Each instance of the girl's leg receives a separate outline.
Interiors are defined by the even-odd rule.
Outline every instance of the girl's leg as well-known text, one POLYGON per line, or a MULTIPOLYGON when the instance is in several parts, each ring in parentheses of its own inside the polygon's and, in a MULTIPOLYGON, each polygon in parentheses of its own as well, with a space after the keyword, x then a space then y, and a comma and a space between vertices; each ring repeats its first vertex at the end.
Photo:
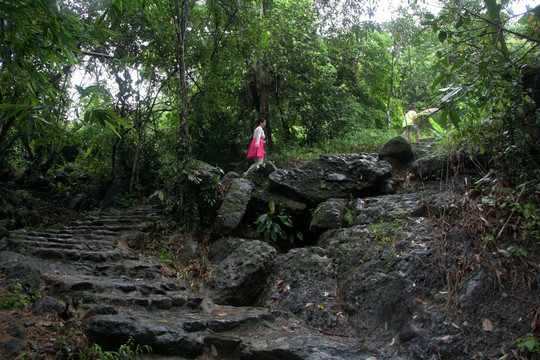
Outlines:
POLYGON ((254 163, 250 166, 246 172, 244 172, 244 176, 248 176, 253 170, 257 168, 263 163, 263 159, 258 157, 255 157, 254 159, 254 163))

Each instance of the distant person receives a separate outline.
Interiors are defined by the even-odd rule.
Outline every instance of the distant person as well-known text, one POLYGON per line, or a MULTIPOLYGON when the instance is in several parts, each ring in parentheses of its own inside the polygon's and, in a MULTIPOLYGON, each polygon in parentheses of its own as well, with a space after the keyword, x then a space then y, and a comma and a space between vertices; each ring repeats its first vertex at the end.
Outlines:
POLYGON ((259 119, 257 128, 254 131, 253 138, 248 151, 247 158, 255 161, 243 175, 246 177, 255 169, 258 169, 259 166, 263 164, 264 154, 265 135, 263 130, 266 125, 266 119, 259 119))
POLYGON ((409 110, 405 115, 403 123, 403 126, 407 140, 410 141, 410 133, 412 130, 415 134, 415 138, 416 142, 418 142, 420 134, 419 135, 419 130, 416 123, 416 120, 418 116, 415 106, 410 106, 409 110))

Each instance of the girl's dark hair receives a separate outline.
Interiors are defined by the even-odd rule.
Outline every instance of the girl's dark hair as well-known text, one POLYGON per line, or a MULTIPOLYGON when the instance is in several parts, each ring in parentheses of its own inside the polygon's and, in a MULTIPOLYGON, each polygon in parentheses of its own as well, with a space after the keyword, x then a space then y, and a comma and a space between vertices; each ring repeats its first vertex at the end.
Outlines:
POLYGON ((263 123, 266 119, 262 118, 259 119, 257 124, 259 125, 263 123))

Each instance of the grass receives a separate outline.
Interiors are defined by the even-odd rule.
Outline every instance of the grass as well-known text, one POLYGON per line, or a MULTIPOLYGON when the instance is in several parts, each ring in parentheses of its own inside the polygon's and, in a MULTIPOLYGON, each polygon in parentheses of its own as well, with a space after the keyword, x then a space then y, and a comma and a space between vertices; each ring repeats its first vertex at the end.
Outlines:
POLYGON ((267 159, 273 162, 279 168, 287 168, 293 166, 299 162, 306 161, 316 158, 322 154, 330 154, 367 153, 373 153, 378 152, 387 141, 396 136, 400 135, 400 132, 396 130, 365 129, 358 131, 352 131, 347 133, 342 137, 326 141, 327 142, 312 145, 308 147, 302 147, 299 145, 291 145, 287 144, 275 149, 274 153, 270 154, 267 159))

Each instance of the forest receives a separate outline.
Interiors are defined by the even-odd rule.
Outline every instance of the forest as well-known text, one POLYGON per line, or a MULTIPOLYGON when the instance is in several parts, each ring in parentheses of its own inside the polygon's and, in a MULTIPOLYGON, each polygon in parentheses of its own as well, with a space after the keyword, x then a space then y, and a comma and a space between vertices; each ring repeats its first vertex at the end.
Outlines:
MULTIPOLYGON (((476 207, 478 219, 463 211, 441 220, 446 230, 459 223, 470 230, 478 255, 500 253, 512 260, 511 274, 531 280, 538 292, 538 270, 533 253, 539 249, 540 227, 540 6, 515 10, 522 0, 407 0, 384 21, 377 17, 389 6, 384 0, 0 0, 0 240, 13 231, 58 225, 81 214, 158 204, 163 212, 147 250, 167 259, 190 239, 204 244, 224 191, 222 176, 230 172, 243 173, 253 163, 245 157, 259 119, 266 119, 265 161, 283 170, 324 154, 376 153, 387 141, 403 134, 403 116, 412 105, 424 114, 418 118, 421 140, 429 139, 439 145, 434 151, 453 159, 456 174, 464 162, 486 181, 467 185, 470 191, 462 195, 476 207)), ((539 334, 527 333, 522 339, 523 353, 540 355, 539 334)), ((205 276, 202 264, 183 271, 186 279, 205 276)), ((536 305, 532 329, 539 329, 540 307, 536 305)), ((254 176, 256 184, 265 187, 264 180, 254 176)))
POLYGON ((191 231, 203 222, 205 208, 212 207, 219 198, 219 180, 201 186, 200 167, 201 160, 223 171, 244 171, 249 165, 245 155, 258 118, 267 119, 267 158, 281 168, 323 153, 368 152, 379 148, 389 138, 402 134, 403 115, 411 105, 437 111, 420 119, 421 136, 439 138, 449 147, 474 159, 481 172, 495 171, 514 197, 513 209, 526 218, 529 228, 537 229, 539 114, 540 7, 532 8, 514 15, 511 1, 443 0, 428 8, 428 1, 410 1, 398 11, 392 20, 381 23, 374 17, 379 1, 323 0, 202 1, 184 0, 2 0, 0 76, 0 171, 2 207, 0 225, 7 229, 35 225, 26 212, 8 198, 15 189, 37 187, 44 178, 53 177, 54 199, 71 200, 71 207, 82 211, 99 208, 106 190, 116 183, 124 189, 119 206, 129 206, 155 195, 164 200, 180 231, 191 231))

